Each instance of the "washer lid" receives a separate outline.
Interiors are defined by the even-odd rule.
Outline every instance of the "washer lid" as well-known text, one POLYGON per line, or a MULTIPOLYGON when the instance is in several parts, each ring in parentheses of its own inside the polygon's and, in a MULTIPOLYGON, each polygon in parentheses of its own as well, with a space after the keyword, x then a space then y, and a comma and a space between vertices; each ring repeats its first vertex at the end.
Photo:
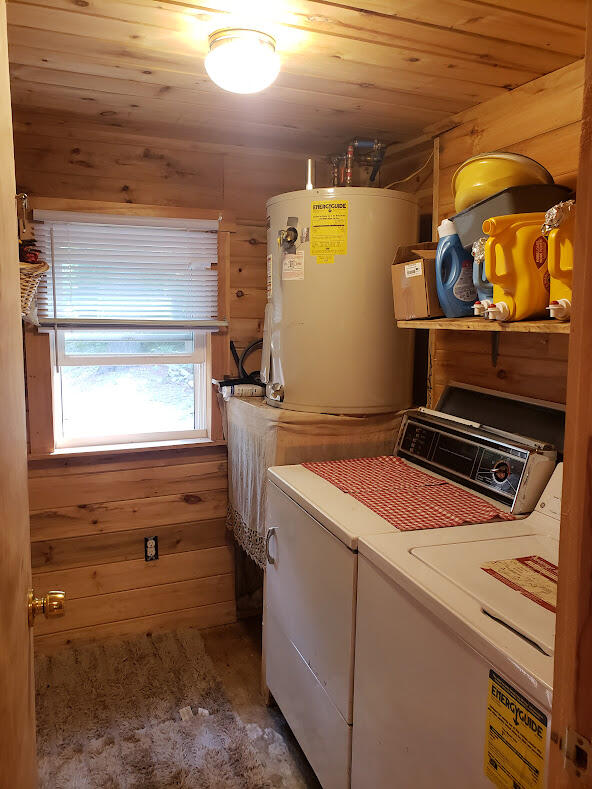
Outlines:
POLYGON ((472 542, 416 547, 411 550, 412 554, 478 601, 484 615, 492 617, 537 647, 547 655, 552 656, 554 652, 555 616, 557 581, 558 540, 547 534, 533 534, 472 542))

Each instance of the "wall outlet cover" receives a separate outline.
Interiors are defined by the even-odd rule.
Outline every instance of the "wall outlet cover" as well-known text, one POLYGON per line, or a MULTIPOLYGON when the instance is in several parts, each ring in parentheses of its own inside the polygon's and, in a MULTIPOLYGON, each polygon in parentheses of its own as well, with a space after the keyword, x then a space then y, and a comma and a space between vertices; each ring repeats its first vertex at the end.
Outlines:
POLYGON ((151 537, 145 537, 144 539, 145 561, 153 561, 159 559, 158 548, 158 536, 153 536, 151 537))

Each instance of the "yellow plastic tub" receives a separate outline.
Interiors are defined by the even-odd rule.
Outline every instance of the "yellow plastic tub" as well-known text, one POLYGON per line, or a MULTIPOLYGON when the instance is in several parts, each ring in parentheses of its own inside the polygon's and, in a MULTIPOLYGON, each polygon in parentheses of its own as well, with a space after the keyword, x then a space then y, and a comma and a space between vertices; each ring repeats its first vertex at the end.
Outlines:
POLYGON ((554 184, 553 177, 544 167, 534 160, 522 155, 508 152, 492 152, 473 157, 465 161, 456 171, 452 179, 452 187, 455 200, 455 208, 457 213, 509 187, 536 184, 554 184))

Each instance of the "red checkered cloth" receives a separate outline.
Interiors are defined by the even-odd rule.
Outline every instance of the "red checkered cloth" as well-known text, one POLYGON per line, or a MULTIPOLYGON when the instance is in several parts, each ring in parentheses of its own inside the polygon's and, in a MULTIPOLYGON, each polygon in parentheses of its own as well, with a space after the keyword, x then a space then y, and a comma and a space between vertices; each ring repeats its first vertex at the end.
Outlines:
POLYGON ((393 457, 375 458, 302 464, 307 468, 325 479, 363 504, 399 530, 417 530, 461 525, 467 523, 482 523, 497 520, 514 520, 512 515, 453 483, 449 483, 426 474, 412 466, 402 459, 393 457))
POLYGON ((364 491, 408 487, 431 486, 444 484, 444 480, 439 479, 420 470, 400 458, 392 456, 382 456, 377 457, 319 462, 308 462, 301 465, 319 475, 344 492, 349 493, 359 490, 364 491))

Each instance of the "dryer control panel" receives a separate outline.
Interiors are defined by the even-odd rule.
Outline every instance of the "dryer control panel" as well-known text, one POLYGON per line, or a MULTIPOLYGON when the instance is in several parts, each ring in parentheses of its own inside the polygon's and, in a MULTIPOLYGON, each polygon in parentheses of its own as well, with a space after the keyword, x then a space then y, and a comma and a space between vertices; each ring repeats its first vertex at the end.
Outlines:
POLYGON ((399 434, 395 453, 446 478, 476 490, 506 505, 514 512, 528 512, 535 506, 541 491, 554 468, 556 454, 553 448, 527 438, 523 438, 427 411, 409 411, 404 418, 399 434), (544 461, 548 473, 541 488, 540 474, 531 474, 540 461, 544 461))

